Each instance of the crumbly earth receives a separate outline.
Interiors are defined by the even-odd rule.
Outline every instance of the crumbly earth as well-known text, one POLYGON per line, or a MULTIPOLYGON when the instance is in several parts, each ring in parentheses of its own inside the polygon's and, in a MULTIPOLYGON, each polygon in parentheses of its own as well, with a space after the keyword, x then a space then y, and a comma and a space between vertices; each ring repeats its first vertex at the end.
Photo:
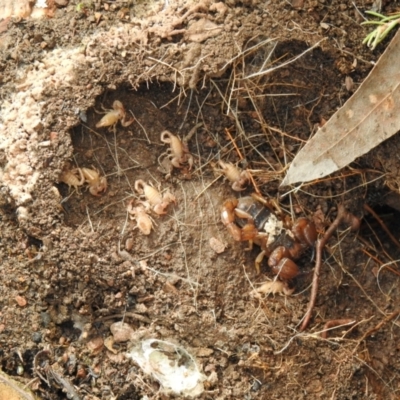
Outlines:
POLYGON ((287 165, 309 137, 340 107, 365 78, 385 45, 372 52, 361 43, 368 30, 360 25, 363 12, 376 4, 371 1, 230 1, 109 2, 99 0, 95 2, 59 2, 51 17, 36 19, 11 19, 1 22, 0 50, 1 112, 0 164, 1 168, 0 217, 1 228, 0 357, 1 370, 27 384, 40 399, 159 399, 170 397, 124 353, 140 338, 155 338, 179 344, 194 355, 207 379, 201 399, 395 399, 400 397, 399 323, 396 314, 400 298, 398 258, 400 250, 364 208, 365 203, 375 210, 393 235, 398 238, 399 139, 397 135, 335 176, 296 189, 278 187, 287 165), (253 267, 258 248, 246 252, 247 244, 234 242, 219 219, 223 200, 252 193, 251 184, 240 194, 215 169, 219 159, 250 169, 256 186, 265 197, 279 200, 281 207, 295 218, 303 215, 314 220, 322 233, 334 218, 339 202, 363 221, 358 235, 341 226, 325 250, 317 302, 311 323, 304 333, 298 329, 307 307, 314 263, 311 249, 298 262, 303 273, 288 285, 296 290, 292 296, 250 296, 252 291, 272 276, 265 261, 260 276, 253 267), (164 216, 150 212, 154 227, 150 235, 144 235, 127 214, 127 203, 140 197, 134 186, 138 178, 177 197, 164 216), (168 178, 167 146, 159 138, 165 129, 187 139, 195 167, 174 168, 168 178), (92 196, 86 184, 73 188, 60 181, 61 173, 78 167, 92 169, 107 177, 108 189, 99 196, 92 196), (111 109, 114 101, 119 99, 134 122, 126 127, 97 128, 103 109, 111 109), (110 325, 123 320, 134 329, 134 335, 112 345, 110 325), (327 320, 352 319, 357 324, 333 329, 324 340, 320 334, 327 320), (297 60, 267 73, 263 72, 298 56, 297 60))

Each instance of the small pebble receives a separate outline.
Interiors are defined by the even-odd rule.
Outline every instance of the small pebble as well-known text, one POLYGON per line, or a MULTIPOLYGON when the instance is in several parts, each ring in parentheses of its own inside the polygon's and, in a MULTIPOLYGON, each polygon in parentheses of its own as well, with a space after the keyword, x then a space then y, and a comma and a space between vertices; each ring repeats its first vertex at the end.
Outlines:
POLYGON ((42 333, 40 332, 34 332, 31 336, 32 341, 35 343, 40 343, 42 340, 42 333))
POLYGON ((25 307, 27 303, 26 299, 22 296, 17 295, 15 298, 15 299, 17 303, 20 307, 25 307))
POLYGON ((115 344, 116 343, 125 342, 131 339, 132 336, 134 332, 133 328, 129 325, 123 322, 116 322, 110 326, 110 329, 114 339, 115 344))
POLYGON ((50 315, 46 312, 42 312, 40 315, 42 320, 42 323, 45 328, 50 324, 51 320, 51 319, 50 315))
POLYGON ((90 350, 92 355, 96 355, 100 353, 104 346, 104 342, 103 338, 99 336, 92 339, 87 342, 87 346, 89 350, 90 350))

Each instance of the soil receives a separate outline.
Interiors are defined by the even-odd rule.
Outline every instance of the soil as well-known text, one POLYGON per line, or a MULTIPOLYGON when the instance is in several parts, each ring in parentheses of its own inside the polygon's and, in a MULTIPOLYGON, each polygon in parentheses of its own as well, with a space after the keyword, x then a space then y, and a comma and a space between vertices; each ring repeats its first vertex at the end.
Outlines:
MULTIPOLYGON (((372 207, 395 238, 400 234, 396 221, 399 216, 399 139, 397 135, 334 176, 295 189, 280 186, 286 167, 311 135, 348 99, 365 78, 387 43, 372 52, 361 43, 369 29, 360 26, 363 12, 374 6, 373 1, 229 1, 111 2, 100 0, 93 2, 57 2, 49 16, 38 19, 8 18, 1 23, 0 49, 1 115, 1 214, 0 358, 2 371, 28 385, 40 399, 168 399, 159 384, 125 355, 135 341, 152 337, 178 344, 194 355, 206 378, 201 399, 393 399, 400 398, 399 322, 397 318, 399 299, 399 248, 364 205, 372 207), (342 225, 325 250, 317 301, 309 327, 302 333, 299 328, 309 300, 314 262, 312 249, 307 250, 297 262, 302 273, 286 285, 294 290, 293 295, 250 295, 253 290, 273 276, 265 260, 258 275, 254 263, 260 248, 247 251, 247 243, 235 242, 221 221, 221 206, 227 198, 247 196, 257 188, 267 199, 275 199, 291 218, 306 217, 314 221, 320 233, 329 227, 340 202, 363 223, 356 234, 342 225), (146 236, 127 212, 128 203, 139 207, 143 198, 134 187, 139 178, 164 194, 167 190, 175 196, 164 216, 148 210, 154 228, 146 236), (172 167, 160 136, 165 129, 185 140, 194 162, 193 169, 184 157, 179 168, 172 167), (253 179, 242 192, 235 192, 216 167, 219 159, 249 170, 253 179), (78 166, 107 179, 107 189, 94 197, 88 184, 68 186, 61 174, 71 173, 69 183, 79 180, 78 166), (96 127, 105 113, 111 112, 115 99, 121 102, 127 114, 113 126, 96 127), (325 340, 320 334, 328 320, 346 319, 357 323, 332 329, 325 340), (134 332, 120 340, 110 328, 123 320, 134 332), (128 127, 120 123, 135 118, 128 127), (280 66, 267 74, 262 71, 280 66)), ((394 11, 384 4, 383 13, 394 11)))

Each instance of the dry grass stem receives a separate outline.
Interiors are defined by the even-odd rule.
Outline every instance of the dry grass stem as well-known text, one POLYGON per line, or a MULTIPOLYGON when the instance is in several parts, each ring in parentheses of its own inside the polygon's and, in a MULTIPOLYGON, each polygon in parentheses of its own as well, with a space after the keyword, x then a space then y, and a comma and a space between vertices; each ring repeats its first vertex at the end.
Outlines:
POLYGON ((291 64, 292 63, 296 61, 312 50, 320 45, 327 38, 323 38, 315 44, 300 54, 287 61, 286 61, 279 65, 275 67, 262 71, 252 74, 242 78, 243 79, 250 79, 264 75, 268 74, 281 68, 291 64))

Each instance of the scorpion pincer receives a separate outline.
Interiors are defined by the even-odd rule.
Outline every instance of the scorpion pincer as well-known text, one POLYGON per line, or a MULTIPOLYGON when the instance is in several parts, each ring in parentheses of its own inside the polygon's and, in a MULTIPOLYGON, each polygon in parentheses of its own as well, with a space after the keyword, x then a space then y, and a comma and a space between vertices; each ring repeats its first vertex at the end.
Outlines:
POLYGON ((278 218, 274 212, 268 207, 268 201, 256 194, 238 199, 234 198, 226 200, 223 205, 221 216, 222 221, 235 241, 249 241, 251 250, 253 243, 261 247, 261 251, 254 262, 258 273, 260 272, 260 265, 264 257, 268 256, 268 264, 274 274, 278 275, 281 280, 288 280, 292 279, 298 275, 300 271, 297 265, 294 261, 300 258, 304 251, 314 245, 317 239, 317 232, 314 223, 306 218, 299 218, 290 226, 285 222, 278 218))

